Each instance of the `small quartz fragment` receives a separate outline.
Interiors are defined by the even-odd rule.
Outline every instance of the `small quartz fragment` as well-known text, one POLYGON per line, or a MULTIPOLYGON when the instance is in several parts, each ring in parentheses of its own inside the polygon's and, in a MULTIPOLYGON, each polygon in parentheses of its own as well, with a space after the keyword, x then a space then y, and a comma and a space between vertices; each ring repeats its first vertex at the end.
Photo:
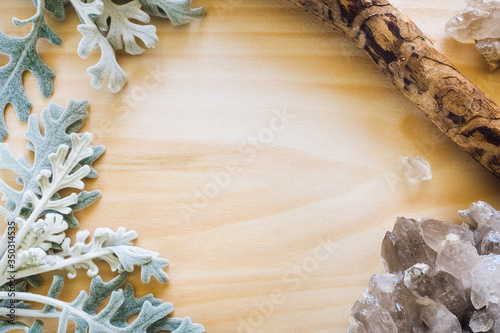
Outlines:
POLYGON ((480 244, 480 246, 478 250, 480 255, 481 254, 500 254, 500 233, 494 230, 490 230, 483 238, 480 244))
POLYGON ((477 201, 479 202, 472 203, 467 210, 460 210, 459 215, 461 218, 471 229, 475 229, 482 225, 486 226, 500 232, 500 213, 492 207, 487 203, 482 201, 477 201))
POLYGON ((469 0, 466 8, 448 22, 446 26, 446 30, 449 35, 458 41, 464 43, 476 43, 476 47, 483 56, 489 65, 491 70, 496 69, 500 64, 500 1, 494 0, 469 0))
POLYGON ((386 270, 391 274, 380 274, 373 276, 367 289, 361 299, 357 301, 351 312, 349 332, 369 333, 390 332, 437 332, 441 333, 456 332, 500 332, 500 213, 485 202, 480 201, 470 205, 469 209, 458 212, 464 222, 463 226, 427 218, 419 221, 398 216, 392 232, 387 232, 382 244, 382 257, 386 270))
POLYGON ((436 260, 436 270, 446 272, 463 282, 464 287, 469 287, 471 282, 471 270, 476 266, 479 261, 479 255, 475 247, 469 242, 465 242, 461 240, 454 234, 450 233, 446 238, 440 251, 438 252, 436 260))
POLYGON ((392 318, 390 312, 394 305, 392 301, 394 292, 398 277, 392 274, 378 274, 373 276, 369 284, 361 299, 357 301, 353 308, 353 314, 350 319, 350 327, 349 332, 355 333, 362 332, 379 332, 398 333, 397 327, 392 318))
POLYGON ((500 66, 500 39, 496 38, 487 38, 485 39, 476 41, 476 47, 488 64, 491 71, 493 71, 500 66))
POLYGON ((470 0, 465 8, 448 22, 446 26, 446 30, 449 35, 458 41, 465 43, 471 43, 477 40, 482 40, 488 38, 500 38, 500 26, 498 23, 500 20, 500 1, 492 0, 470 0))
POLYGON ((462 333, 462 329, 459 321, 457 317, 450 312, 444 305, 436 302, 431 302, 428 304, 426 304, 421 307, 420 313, 422 320, 429 328, 428 332, 437 333, 462 333))
POLYGON ((498 306, 500 299, 500 255, 482 255, 478 264, 473 268, 472 273, 471 299, 472 303, 477 310, 485 306, 490 307, 498 306))
POLYGON ((426 244, 435 251, 439 251, 443 245, 446 238, 449 234, 456 235, 460 240, 469 242, 473 245, 475 245, 473 233, 469 228, 463 226, 451 224, 447 222, 442 221, 428 218, 423 218, 418 225, 419 226, 419 230, 426 244))
POLYGON ((392 233, 387 233, 382 245, 382 259, 389 273, 394 273, 405 270, 417 263, 424 263, 430 265, 434 265, 436 257, 436 252, 429 247, 425 242, 421 234, 418 221, 401 217, 397 217, 395 225, 392 233))
POLYGON ((402 161, 403 165, 403 170, 405 175, 408 179, 415 180, 428 180, 432 178, 431 169, 430 164, 421 157, 419 156, 413 156, 409 157, 404 157, 402 161))
POLYGON ((483 310, 475 310, 470 320, 469 325, 473 332, 486 332, 490 330, 493 326, 494 322, 493 318, 487 313, 486 309, 481 309, 483 310))
POLYGON ((406 270, 404 277, 404 284, 411 294, 415 299, 417 303, 424 304, 434 301, 444 305, 450 312, 456 316, 462 316, 469 305, 468 304, 466 294, 463 290, 462 285, 459 281, 449 274, 444 272, 439 272, 435 275, 428 265, 419 263, 406 270))

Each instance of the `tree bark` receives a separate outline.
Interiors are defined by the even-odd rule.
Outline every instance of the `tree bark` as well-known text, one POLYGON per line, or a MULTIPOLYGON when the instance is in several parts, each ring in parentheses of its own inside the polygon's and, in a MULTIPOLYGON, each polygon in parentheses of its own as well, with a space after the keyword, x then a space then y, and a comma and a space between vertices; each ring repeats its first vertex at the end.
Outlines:
POLYGON ((319 18, 326 23, 342 32, 368 54, 403 94, 416 104, 418 108, 426 114, 428 118, 455 142, 496 176, 500 179, 500 108, 477 87, 460 73, 447 58, 437 51, 431 42, 408 17, 401 13, 386 0, 288 0, 319 18))

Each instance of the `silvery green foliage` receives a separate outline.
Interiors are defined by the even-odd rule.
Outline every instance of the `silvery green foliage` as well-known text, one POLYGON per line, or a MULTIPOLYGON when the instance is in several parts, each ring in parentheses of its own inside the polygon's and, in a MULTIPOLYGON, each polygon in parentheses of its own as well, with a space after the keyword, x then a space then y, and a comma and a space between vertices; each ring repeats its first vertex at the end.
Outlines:
MULTIPOLYGON (((42 135, 37 117, 33 114, 29 117, 26 135, 28 141, 27 148, 34 152, 34 162, 31 166, 22 155, 16 158, 10 153, 7 143, 0 143, 0 167, 14 172, 18 175, 17 182, 23 186, 23 190, 16 190, 8 185, 0 178, 0 190, 3 194, 3 198, 6 202, 6 207, 0 207, 0 213, 4 215, 7 221, 13 221, 20 216, 25 217, 31 214, 33 208, 22 204, 28 191, 40 196, 41 190, 37 178, 43 170, 50 170, 51 163, 49 156, 55 153, 60 146, 64 145, 71 147, 71 134, 80 129, 83 124, 83 120, 88 114, 86 110, 89 104, 85 101, 79 102, 70 100, 66 109, 51 103, 41 114, 44 130, 44 135, 42 135)), ((76 203, 72 205, 70 213, 62 213, 70 227, 78 227, 78 222, 72 213, 76 210, 86 207, 99 198, 101 192, 97 191, 88 192, 83 191, 78 194, 76 203)), ((97 173, 92 167, 92 163, 105 151, 103 146, 90 147, 92 154, 78 162, 79 166, 88 165, 89 171, 86 178, 97 178, 97 173)))
POLYGON ((84 179, 98 176, 91 164, 105 151, 103 146, 91 146, 92 135, 88 133, 77 133, 87 115, 88 102, 71 100, 66 108, 51 104, 41 114, 42 124, 39 124, 36 115, 30 115, 26 137, 28 141, 27 147, 35 153, 32 165, 22 156, 15 158, 10 152, 6 143, 0 143, 0 169, 8 169, 17 174, 17 181, 23 189, 15 189, 0 179, 0 190, 7 205, 0 210, 8 225, 0 241, 0 317, 9 314, 9 305, 14 302, 18 318, 31 317, 39 319, 30 327, 20 321, 12 323, 0 320, 0 333, 22 328, 29 332, 42 332, 44 318, 59 318, 59 332, 66 332, 68 321, 75 321, 77 332, 156 332, 165 330, 177 333, 196 333, 205 331, 202 326, 191 322, 189 318, 181 319, 166 317, 173 311, 173 306, 149 295, 135 299, 132 286, 122 287, 128 273, 140 267, 142 283, 149 283, 152 276, 162 283, 169 281, 164 269, 169 262, 159 257, 158 253, 134 246, 132 241, 137 238, 137 234, 122 227, 115 231, 105 227, 97 228, 92 235, 88 230, 79 231, 74 242, 66 236, 66 229, 80 225, 72 213, 76 210, 86 207, 99 198, 99 191, 84 192, 84 179), (57 299, 63 287, 64 277, 56 275, 47 296, 27 292, 28 284, 38 288, 42 283, 39 274, 56 271, 66 271, 69 279, 75 278, 81 268, 93 279, 88 294, 84 291, 70 304, 57 299), (98 261, 105 262, 111 270, 121 275, 105 284, 99 276, 98 261), (32 302, 45 304, 43 311, 29 308, 32 302), (8 256, 12 245, 15 249, 15 261, 8 256), (12 237, 9 228, 13 225, 18 229, 12 237), (138 315, 134 321, 127 323, 128 317, 138 315), (14 285, 9 278, 13 275, 16 280, 14 285), (10 294, 15 289, 15 300, 10 294), (109 302, 101 305, 109 296, 109 302), (103 309, 97 312, 98 307, 103 309))
MULTIPOLYGON (((32 28, 30 32, 27 36, 20 38, 9 36, 0 31, 0 52, 9 56, 10 60, 6 65, 0 68, 0 110, 4 110, 7 104, 12 104, 16 111, 18 117, 21 121, 25 121, 28 117, 31 106, 22 84, 22 80, 23 74, 27 71, 31 72, 34 76, 38 84, 42 97, 49 98, 53 91, 53 80, 55 74, 39 57, 36 50, 36 46, 39 39, 45 39, 55 45, 61 45, 61 40, 52 29, 47 26, 44 19, 44 0, 39 0, 37 8, 37 13, 32 17, 26 20, 12 19, 15 26, 24 26, 28 24, 32 24, 32 28)), ((7 132, 4 121, 3 116, 0 119, 0 140, 2 141, 7 136, 7 132)))
MULTIPOLYGON (((113 92, 121 91, 127 80, 127 76, 116 60, 115 50, 123 49, 130 54, 139 54, 145 51, 138 43, 138 39, 148 48, 155 47, 159 41, 155 26, 149 25, 150 15, 168 18, 175 25, 188 23, 192 19, 199 19, 206 13, 204 8, 191 9, 191 0, 132 0, 120 5, 111 0, 34 0, 38 12, 32 17, 24 21, 13 19, 14 26, 23 26, 32 23, 32 30, 27 36, 20 38, 12 37, 0 32, 0 53, 6 53, 10 58, 9 63, 0 68, 0 108, 2 115, 8 103, 13 105, 20 120, 25 121, 28 117, 31 105, 23 89, 22 78, 24 72, 29 71, 35 76, 42 96, 46 98, 53 94, 53 81, 55 74, 40 58, 36 51, 36 47, 38 39, 46 39, 55 45, 61 45, 61 40, 57 35, 45 22, 45 10, 49 11, 56 19, 63 19, 65 15, 65 3, 70 3, 77 13, 82 23, 76 28, 83 35, 77 51, 81 57, 86 58, 96 48, 100 48, 101 56, 97 64, 87 69, 93 87, 100 88, 108 77, 108 87, 113 92)), ((0 142, 7 136, 3 117, 0 117, 0 142)))
POLYGON ((191 0, 133 0, 121 5, 116 4, 111 0, 94 0, 90 2, 82 0, 69 0, 79 14, 82 24, 78 26, 78 30, 83 36, 78 49, 78 54, 85 59, 97 46, 101 51, 101 57, 98 63, 87 70, 92 79, 90 84, 98 89, 102 86, 106 77, 109 77, 108 86, 111 91, 116 92, 122 89, 127 79, 126 75, 116 60, 115 51, 124 48, 129 54, 139 54, 145 51, 136 41, 141 40, 147 48, 151 48, 156 46, 159 40, 156 34, 156 28, 152 25, 142 25, 149 22, 151 15, 169 18, 174 25, 186 24, 192 19, 200 19, 205 13, 205 8, 190 9, 191 0), (105 37, 102 32, 106 33, 105 37))
POLYGON ((205 9, 202 7, 194 9, 191 9, 191 0, 140 0, 140 3, 142 3, 144 9, 148 14, 165 18, 169 18, 174 25, 179 25, 189 23, 190 19, 201 19, 205 14, 205 9))
MULTIPOLYGON (((68 323, 70 320, 75 322, 75 333, 82 333, 86 332, 93 333, 109 332, 114 333, 128 333, 169 331, 173 333, 200 333, 205 331, 202 325, 192 323, 189 317, 183 319, 167 317, 173 310, 173 304, 166 303, 150 294, 140 298, 135 298, 133 286, 129 285, 122 287, 127 277, 125 273, 106 283, 98 276, 93 279, 88 294, 83 290, 71 304, 56 300, 63 289, 64 277, 55 274, 51 287, 47 296, 32 295, 20 295, 33 300, 39 300, 46 304, 43 310, 29 310, 43 317, 55 316, 59 318, 59 332, 66 332, 68 323), (99 312, 98 308, 109 296, 109 300, 99 312), (127 321, 132 315, 138 315, 131 323, 127 321)), ((43 332, 43 322, 38 320, 27 332, 43 332)), ((23 328, 28 327, 20 322, 10 327, 23 328)), ((4 328, 8 329, 5 324, 0 324, 0 332, 8 332, 4 328)))

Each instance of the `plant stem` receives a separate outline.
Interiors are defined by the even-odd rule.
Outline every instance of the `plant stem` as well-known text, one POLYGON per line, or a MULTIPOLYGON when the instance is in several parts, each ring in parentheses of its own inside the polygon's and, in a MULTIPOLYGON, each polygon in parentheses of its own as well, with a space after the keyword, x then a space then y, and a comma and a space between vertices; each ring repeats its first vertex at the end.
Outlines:
MULTIPOLYGON (((16 292, 15 297, 8 297, 9 292, 0 292, 0 299, 12 299, 35 302, 52 306, 63 310, 74 316, 82 319, 89 323, 92 322, 93 327, 102 329, 102 332, 109 332, 113 330, 119 332, 117 328, 110 325, 105 325, 96 320, 93 319, 92 316, 82 310, 67 303, 50 297, 26 292, 16 292)), ((57 311, 58 316, 54 316, 54 312, 48 313, 44 313, 39 310, 28 310, 20 311, 23 309, 16 309, 16 313, 27 315, 31 317, 35 315, 39 317, 46 317, 55 318, 60 317, 61 313, 57 311), (28 312, 30 311, 36 311, 34 312, 28 312)), ((5 314, 10 309, 3 308, 0 307, 0 314, 5 314)))
MULTIPOLYGON (((47 264, 39 266, 27 268, 23 270, 16 272, 15 276, 17 280, 18 279, 26 277, 44 273, 45 272, 59 270, 83 262, 90 260, 108 255, 114 252, 110 249, 105 248, 99 251, 87 253, 78 257, 74 258, 69 258, 51 265, 47 264)), ((9 281, 6 275, 0 276, 0 285, 3 285, 9 281)))
MULTIPOLYGON (((20 309, 16 309, 16 316, 24 317, 43 318, 43 317, 48 318, 59 318, 61 314, 61 313, 57 311, 51 312, 43 312, 43 310, 20 309)), ((2 307, 0 307, 0 315, 9 315, 10 313, 10 309, 2 307)))

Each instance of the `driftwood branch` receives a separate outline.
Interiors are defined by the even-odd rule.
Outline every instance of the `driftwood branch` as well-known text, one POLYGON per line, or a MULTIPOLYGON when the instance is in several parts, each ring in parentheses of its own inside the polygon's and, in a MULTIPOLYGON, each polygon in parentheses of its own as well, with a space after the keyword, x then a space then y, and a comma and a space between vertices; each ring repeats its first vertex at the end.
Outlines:
POLYGON ((500 178, 500 108, 477 87, 460 73, 449 60, 436 50, 433 45, 410 19, 385 0, 289 0, 322 20, 329 25, 341 31, 359 47, 364 50, 393 82, 400 91, 420 108, 434 124, 496 176, 500 178))

